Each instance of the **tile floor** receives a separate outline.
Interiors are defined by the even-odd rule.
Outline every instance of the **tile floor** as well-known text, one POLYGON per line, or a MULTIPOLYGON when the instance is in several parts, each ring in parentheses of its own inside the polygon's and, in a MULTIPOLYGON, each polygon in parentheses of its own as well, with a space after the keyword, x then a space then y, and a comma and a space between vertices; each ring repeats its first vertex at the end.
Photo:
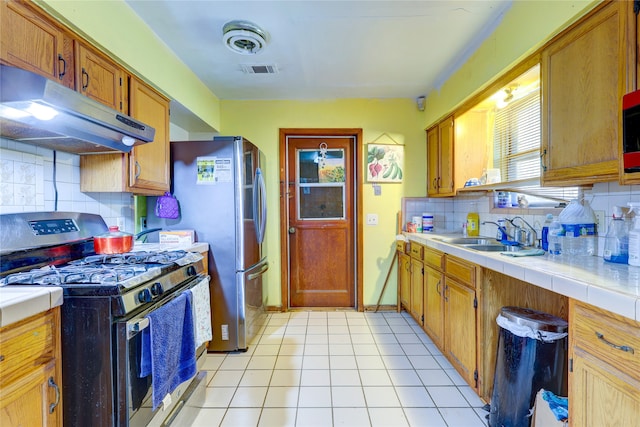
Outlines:
POLYGON ((208 354, 205 368, 209 373, 205 404, 191 427, 231 426, 235 427, 266 426, 350 426, 422 426, 479 427, 486 426, 484 404, 457 373, 428 337, 408 314, 391 312, 368 313, 350 312, 314 312, 269 313, 262 329, 246 353, 208 354))

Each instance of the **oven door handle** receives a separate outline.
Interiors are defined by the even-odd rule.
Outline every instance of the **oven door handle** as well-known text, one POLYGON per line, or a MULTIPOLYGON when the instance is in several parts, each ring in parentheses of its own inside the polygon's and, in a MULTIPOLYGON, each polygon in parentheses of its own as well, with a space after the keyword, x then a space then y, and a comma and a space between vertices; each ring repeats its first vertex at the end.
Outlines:
POLYGON ((127 322, 127 338, 128 340, 132 338, 140 332, 150 326, 150 320, 146 317, 133 321, 127 322))

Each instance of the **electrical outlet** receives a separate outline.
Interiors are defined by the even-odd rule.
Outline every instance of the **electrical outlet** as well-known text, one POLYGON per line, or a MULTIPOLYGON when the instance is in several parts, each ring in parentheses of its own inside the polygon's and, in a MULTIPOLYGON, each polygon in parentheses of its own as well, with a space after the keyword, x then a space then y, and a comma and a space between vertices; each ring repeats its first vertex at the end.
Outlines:
POLYGON ((597 231, 600 236, 605 235, 607 230, 606 231, 607 226, 606 215, 605 211, 599 210, 595 210, 594 213, 596 217, 597 231))
POLYGON ((367 216, 366 221, 367 225, 377 225, 378 223, 378 214, 374 214, 370 213, 372 214, 367 214, 367 216))
POLYGON ((147 229, 147 217, 145 216, 143 216, 139 218, 139 223, 140 231, 143 231, 147 229))

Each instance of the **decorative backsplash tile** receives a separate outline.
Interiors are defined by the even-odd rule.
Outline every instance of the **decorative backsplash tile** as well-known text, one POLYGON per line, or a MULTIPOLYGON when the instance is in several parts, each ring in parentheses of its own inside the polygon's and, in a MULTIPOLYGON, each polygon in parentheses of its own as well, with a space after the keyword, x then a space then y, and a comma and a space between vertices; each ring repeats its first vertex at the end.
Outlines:
POLYGON ((56 211, 56 189, 57 191, 57 210, 93 213, 102 215, 108 225, 116 225, 119 218, 123 218, 126 232, 134 232, 133 215, 133 196, 128 193, 81 193, 80 188, 80 159, 78 155, 60 152, 56 152, 55 165, 53 151, 10 140, 0 139, 0 214, 33 211, 56 211))

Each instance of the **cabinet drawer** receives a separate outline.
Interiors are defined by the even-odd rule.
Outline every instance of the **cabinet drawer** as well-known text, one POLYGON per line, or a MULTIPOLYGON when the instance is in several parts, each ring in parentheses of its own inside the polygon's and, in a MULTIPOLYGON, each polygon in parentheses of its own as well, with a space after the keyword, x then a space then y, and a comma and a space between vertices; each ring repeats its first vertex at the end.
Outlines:
POLYGON ((425 263, 434 268, 442 271, 443 264, 442 266, 442 260, 445 253, 429 248, 424 248, 424 259, 425 263))
POLYGON ((476 270, 477 266, 457 258, 447 255, 444 262, 445 266, 445 271, 448 276, 458 279, 463 284, 467 285, 475 289, 476 281, 476 270))
POLYGON ((410 255, 414 258, 422 260, 423 258, 423 254, 424 248, 421 244, 411 241, 410 244, 410 255))
POLYGON ((407 242, 399 240, 397 240, 396 243, 396 251, 399 252, 403 253, 407 253, 407 242))
POLYGON ((572 315, 570 319, 574 345, 585 350, 638 380, 640 380, 640 323, 576 301, 572 301, 572 315))
POLYGON ((51 310, 45 314, 39 314, 14 324, 0 328, 0 388, 3 388, 18 378, 24 375, 31 370, 55 357, 56 339, 55 320, 53 311, 51 310))

